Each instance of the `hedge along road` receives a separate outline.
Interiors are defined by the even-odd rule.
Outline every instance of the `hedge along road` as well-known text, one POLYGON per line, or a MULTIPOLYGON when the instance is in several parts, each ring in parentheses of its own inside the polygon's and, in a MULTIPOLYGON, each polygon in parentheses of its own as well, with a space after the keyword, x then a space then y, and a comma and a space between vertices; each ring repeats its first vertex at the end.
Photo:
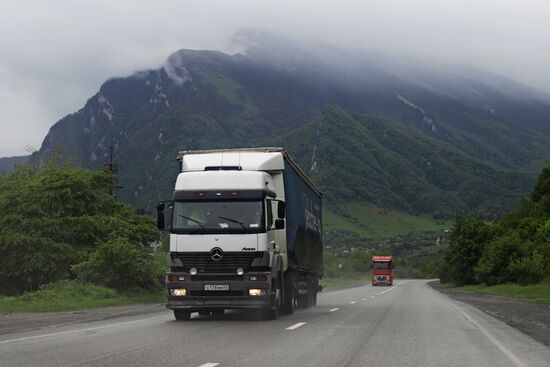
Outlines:
POLYGON ((341 290, 319 295, 319 306, 271 321, 260 321, 243 312, 229 312, 222 316, 210 317, 195 315, 189 322, 175 322, 170 312, 155 313, 147 316, 129 316, 83 324, 51 327, 35 331, 0 336, 0 356, 3 366, 68 366, 88 364, 127 366, 144 365, 181 366, 361 366, 369 365, 400 366, 547 366, 550 359, 550 350, 524 334, 465 304, 452 300, 430 288, 424 280, 399 281, 391 288, 366 286, 341 290))

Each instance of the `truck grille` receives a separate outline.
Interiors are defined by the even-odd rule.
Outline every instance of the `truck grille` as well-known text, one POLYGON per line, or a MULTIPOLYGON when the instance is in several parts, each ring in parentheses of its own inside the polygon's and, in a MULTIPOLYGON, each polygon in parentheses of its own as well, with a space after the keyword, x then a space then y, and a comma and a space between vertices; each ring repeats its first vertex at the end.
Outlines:
POLYGON ((190 268, 195 267, 199 273, 233 273, 238 268, 248 269, 255 258, 261 258, 263 254, 262 252, 225 252, 222 259, 218 261, 213 261, 209 252, 190 252, 188 253, 172 253, 172 259, 181 259, 184 271, 189 271, 190 268))

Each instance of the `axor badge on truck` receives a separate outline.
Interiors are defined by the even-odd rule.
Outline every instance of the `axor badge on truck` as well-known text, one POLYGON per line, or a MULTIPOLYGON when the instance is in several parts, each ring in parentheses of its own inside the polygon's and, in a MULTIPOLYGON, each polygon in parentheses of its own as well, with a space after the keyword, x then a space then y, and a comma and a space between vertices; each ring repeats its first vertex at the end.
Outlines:
POLYGON ((203 314, 223 313, 227 309, 256 309, 267 318, 276 318, 280 312, 290 314, 297 307, 309 307, 316 304, 319 280, 323 275, 322 211, 321 192, 315 187, 283 148, 249 148, 242 149, 183 151, 178 154, 183 169, 177 178, 172 200, 159 203, 157 210, 157 223, 160 229, 169 230, 170 237, 169 267, 166 282, 168 296, 167 307, 173 309, 176 320, 188 320, 192 312, 203 314))

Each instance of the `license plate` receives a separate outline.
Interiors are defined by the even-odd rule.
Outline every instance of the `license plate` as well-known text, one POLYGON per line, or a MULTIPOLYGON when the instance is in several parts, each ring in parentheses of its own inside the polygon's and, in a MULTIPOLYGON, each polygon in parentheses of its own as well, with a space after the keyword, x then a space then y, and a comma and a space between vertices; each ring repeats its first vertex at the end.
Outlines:
POLYGON ((209 291, 225 291, 229 290, 229 285, 225 284, 226 285, 204 285, 204 290, 209 291))

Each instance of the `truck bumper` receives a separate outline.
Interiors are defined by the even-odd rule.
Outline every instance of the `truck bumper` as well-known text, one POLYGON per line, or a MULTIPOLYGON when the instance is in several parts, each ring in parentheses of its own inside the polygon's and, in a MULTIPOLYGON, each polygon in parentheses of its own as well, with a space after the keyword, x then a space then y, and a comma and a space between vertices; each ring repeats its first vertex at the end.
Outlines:
POLYGON ((372 279, 372 284, 373 286, 378 285, 382 285, 389 286, 393 285, 393 278, 389 276, 384 276, 373 276, 372 279))
POLYGON ((186 280, 180 281, 167 281, 167 300, 166 307, 170 309, 183 309, 191 311, 197 311, 207 309, 230 309, 265 308, 270 306, 271 282, 271 273, 252 273, 243 275, 241 280, 224 280, 220 275, 216 275, 216 280, 192 280, 192 276, 188 274, 178 273, 171 273, 168 275, 183 275, 186 280), (170 292, 171 289, 186 289, 186 296, 173 296, 170 292), (208 285, 228 285, 228 290, 207 290, 208 285), (249 289, 260 289, 264 291, 262 296, 249 296, 249 289), (267 276, 265 281, 250 280, 250 276, 261 275, 267 276))

